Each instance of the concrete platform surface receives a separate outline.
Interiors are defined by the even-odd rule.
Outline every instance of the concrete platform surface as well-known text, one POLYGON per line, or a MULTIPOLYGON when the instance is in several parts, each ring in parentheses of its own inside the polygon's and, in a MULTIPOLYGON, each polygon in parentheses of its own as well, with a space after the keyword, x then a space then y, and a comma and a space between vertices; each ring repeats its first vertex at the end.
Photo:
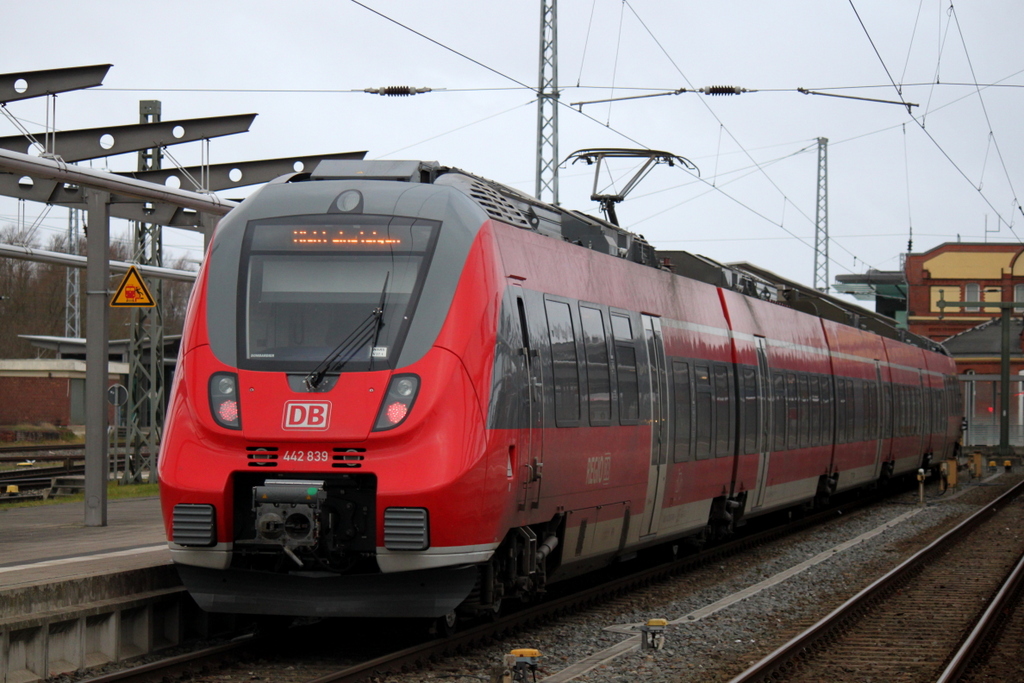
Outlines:
POLYGON ((0 509, 0 589, 65 580, 69 579, 169 564, 170 560, 157 497, 108 500, 107 527, 85 527, 84 503, 77 502, 13 509, 0 509))

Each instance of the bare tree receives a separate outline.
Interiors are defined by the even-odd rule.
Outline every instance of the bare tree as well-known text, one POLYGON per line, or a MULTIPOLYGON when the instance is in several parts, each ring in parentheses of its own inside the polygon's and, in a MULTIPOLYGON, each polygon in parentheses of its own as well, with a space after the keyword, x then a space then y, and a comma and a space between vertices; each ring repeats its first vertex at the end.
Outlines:
MULTIPOLYGON (((24 260, 0 258, 0 358, 28 358, 53 356, 52 352, 36 348, 17 335, 24 334, 64 336, 67 267, 24 260)), ((162 299, 165 335, 180 334, 192 283, 170 281, 164 284, 162 299)), ((39 241, 34 230, 8 225, 0 229, 0 243, 40 248, 39 241)), ((130 338, 131 309, 115 308, 110 311, 109 333, 112 340, 130 338)), ((108 255, 111 260, 133 261, 131 245, 127 241, 118 239, 109 244, 108 255)), ((66 236, 52 237, 46 248, 53 251, 66 251, 66 236)), ((186 269, 188 262, 182 257, 168 265, 173 268, 186 269)), ((109 289, 116 289, 122 274, 112 274, 109 289)), ((83 240, 80 252, 87 255, 87 244, 83 240)), ((79 309, 85 311, 84 296, 79 309)))

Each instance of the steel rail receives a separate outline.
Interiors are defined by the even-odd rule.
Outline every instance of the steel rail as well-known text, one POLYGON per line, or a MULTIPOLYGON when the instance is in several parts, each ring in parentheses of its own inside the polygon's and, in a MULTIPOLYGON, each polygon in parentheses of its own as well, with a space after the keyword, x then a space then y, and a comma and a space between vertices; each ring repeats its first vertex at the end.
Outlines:
POLYGON ((85 679, 79 683, 108 683, 123 682, 142 683, 146 682, 161 683, 179 678, 185 679, 182 674, 193 671, 198 668, 205 667, 220 663, 247 648, 254 648, 265 640, 252 635, 245 635, 231 641, 188 653, 85 679))
POLYGON ((1018 600, 1024 580, 1024 553, 1022 553, 1017 562, 986 609, 941 674, 935 683, 954 683, 959 680, 973 663, 975 656, 999 622, 1005 609, 1018 600))
POLYGON ((569 611, 583 608, 599 601, 668 577, 699 565, 714 561, 767 541, 822 523, 841 514, 876 502, 881 496, 867 497, 814 514, 788 524, 753 534, 660 566, 647 569, 504 616, 493 623, 481 625, 440 640, 426 642, 305 682, 310 683, 354 683, 367 680, 376 675, 417 665, 439 655, 459 650, 487 640, 505 631, 512 631, 569 611))
MULTIPOLYGON (((747 549, 751 547, 816 525, 876 502, 885 496, 866 496, 786 524, 755 533, 675 561, 650 568, 580 591, 505 615, 491 623, 478 625, 444 638, 424 642, 314 679, 307 683, 352 683, 365 680, 381 672, 396 671, 424 662, 435 656, 486 642, 497 635, 518 629, 619 594, 625 590, 634 589, 692 568, 747 549)), ((257 647, 260 640, 254 636, 202 650, 100 676, 84 679, 78 683, 148 682, 165 681, 170 672, 188 671, 231 657, 233 653, 248 647, 257 647)))
POLYGON ((775 681, 777 674, 783 671, 793 659, 808 649, 816 642, 836 630, 847 620, 855 617, 862 607, 897 585, 930 560, 997 512, 1001 507, 1014 499, 1024 491, 1024 480, 993 501, 987 504, 940 537, 916 553, 889 572, 873 582, 816 623, 729 681, 729 683, 753 683, 757 681, 775 681))

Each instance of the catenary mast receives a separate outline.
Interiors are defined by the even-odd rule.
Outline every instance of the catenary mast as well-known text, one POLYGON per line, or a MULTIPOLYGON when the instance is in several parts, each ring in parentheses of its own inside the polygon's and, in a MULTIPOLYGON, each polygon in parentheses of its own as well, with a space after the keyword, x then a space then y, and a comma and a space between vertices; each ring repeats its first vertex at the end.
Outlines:
POLYGON ((559 205, 558 180, 558 101, 557 48, 557 0, 541 0, 540 45, 538 99, 536 184, 535 195, 537 199, 559 205))

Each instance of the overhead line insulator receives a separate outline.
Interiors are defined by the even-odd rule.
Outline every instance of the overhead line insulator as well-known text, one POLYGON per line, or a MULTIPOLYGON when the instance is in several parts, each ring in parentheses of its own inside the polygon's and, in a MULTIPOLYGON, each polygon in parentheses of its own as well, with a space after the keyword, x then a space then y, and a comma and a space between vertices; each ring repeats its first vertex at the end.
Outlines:
POLYGON ((736 95, 752 91, 736 86, 727 86, 721 85, 719 86, 710 86, 697 90, 703 94, 715 96, 736 95))
POLYGON ((380 88, 368 88, 363 91, 371 94, 378 94, 382 96, 397 97, 404 97, 418 94, 431 92, 432 88, 417 88, 409 86, 389 86, 380 88))

